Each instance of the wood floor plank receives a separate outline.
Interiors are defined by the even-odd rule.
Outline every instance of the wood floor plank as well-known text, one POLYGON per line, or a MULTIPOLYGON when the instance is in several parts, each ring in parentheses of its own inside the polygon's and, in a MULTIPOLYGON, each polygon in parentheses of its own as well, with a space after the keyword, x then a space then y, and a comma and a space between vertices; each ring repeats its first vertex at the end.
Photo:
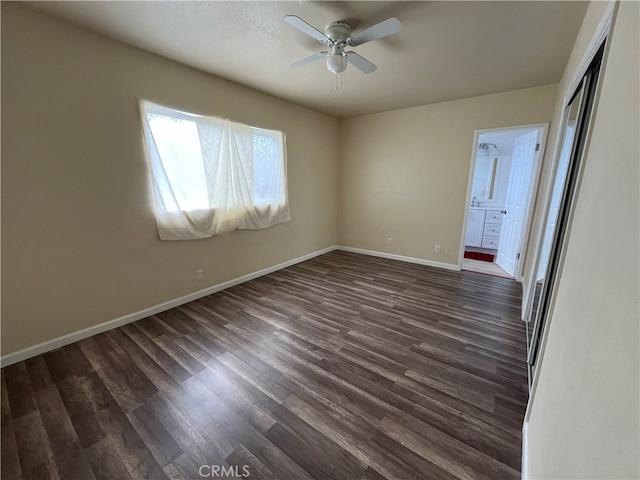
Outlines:
POLYGON ((74 343, 63 347, 63 350, 68 364, 73 374, 77 377, 79 377, 90 373, 95 370, 93 368, 77 343, 74 343))
POLYGON ((451 480, 451 475, 450 473, 434 463, 417 454, 412 450, 397 442, 377 429, 372 441, 395 460, 405 466, 405 469, 410 472, 411 478, 420 479, 426 478, 430 480, 451 480))
POLYGON ((66 379, 58 384, 58 388, 60 395, 81 445, 86 448, 96 443, 108 435, 102 429, 89 400, 79 381, 74 377, 66 379))
POLYGON ((153 342, 167 354, 181 367, 188 372, 190 376, 194 375, 206 368, 200 362, 177 344, 174 340, 164 335, 161 335, 154 338, 153 342))
POLYGON ((281 403, 290 393, 286 389, 281 387, 276 381, 282 374, 276 370, 259 361, 251 361, 248 355, 243 355, 243 351, 237 350, 234 355, 228 352, 218 357, 218 361, 247 381, 253 386, 272 399, 277 403, 281 403), (252 374, 255 370, 257 374, 252 374))
POLYGON ((214 395, 207 395, 205 391, 199 389, 199 385, 194 379, 190 379, 188 389, 191 395, 203 402, 203 406, 209 411, 218 424, 218 430, 226 433, 226 437, 235 445, 243 445, 270 470, 274 472, 278 478, 294 478, 304 480, 313 478, 298 465, 286 454, 279 449, 258 430, 246 421, 231 408, 214 395))
POLYGON ((95 476, 87 458, 85 451, 79 443, 76 443, 73 447, 61 456, 56 456, 55 461, 59 480, 70 479, 95 480, 95 476))
POLYGON ((56 386, 50 386, 36 391, 36 401, 52 452, 56 456, 61 457, 74 448, 78 441, 77 435, 59 392, 56 386))
POLYGON ((56 465, 53 458, 49 458, 45 461, 37 465, 29 470, 23 472, 22 476, 22 480, 59 480, 59 476, 56 465))
MULTIPOLYGON (((200 469, 202 465, 192 458, 186 451, 179 456, 171 463, 167 465, 164 469, 167 476, 172 479, 189 480, 199 478, 201 478, 200 469)), ((205 473, 210 473, 205 470, 204 469, 205 473)))
POLYGON ((138 367, 124 357, 123 351, 109 338, 109 334, 101 334, 79 342, 81 348, 98 374, 122 409, 127 413, 142 405, 147 394, 152 394, 156 390, 151 381, 141 373, 138 367))
MULTIPOLYGON (((224 459, 233 451, 235 445, 227 433, 221 426, 216 416, 212 415, 211 410, 208 406, 211 405, 211 395, 207 395, 204 391, 199 395, 194 395, 191 385, 198 382, 192 377, 188 384, 184 384, 184 389, 174 389, 162 392, 172 405, 193 429, 207 441, 208 448, 215 453, 217 459, 224 459)), ((215 407, 218 414, 221 410, 222 402, 216 399, 215 407)))
POLYGON ((160 466, 164 468, 183 453, 182 449, 178 445, 175 441, 146 405, 144 405, 127 415, 130 421, 160 466))
POLYGON ((119 454, 123 461, 125 467, 129 473, 129 478, 144 478, 162 480, 167 478, 163 470, 153 456, 150 451, 136 431, 131 425, 126 425, 119 431, 110 436, 113 440, 119 454))
POLYGON ((311 407, 328 417, 346 427, 364 442, 368 442, 373 438, 378 426, 379 422, 378 418, 373 418, 361 414, 355 413, 339 404, 333 402, 312 389, 302 388, 295 392, 295 396, 311 407))
POLYGON ((249 478, 281 480, 343 479, 348 480, 504 480, 519 478, 521 430, 527 399, 525 326, 520 320, 521 289, 516 281, 468 272, 456 272, 345 252, 335 251, 2 369, 2 479, 46 478, 64 480, 147 478, 195 479, 214 468, 227 479, 248 468, 249 478))
POLYGON ((390 419, 384 418, 380 426, 380 431, 422 457, 431 461, 460 480, 472 480, 517 479, 521 477, 518 472, 470 447, 466 444, 458 441, 434 428, 430 428, 425 424, 417 425, 415 420, 409 423, 410 427, 401 425, 390 419), (414 430, 420 430, 419 434, 414 430))
POLYGON ((34 391, 51 386, 55 384, 44 358, 45 357, 41 355, 26 360, 25 363, 31 384, 34 391))
MULTIPOLYGON (((270 414, 278 403, 238 377, 231 371, 227 371, 223 365, 216 368, 203 371, 197 377, 198 381, 218 398, 235 411, 247 421, 261 432, 265 432, 273 425, 274 421, 270 414)), ((193 388, 198 388, 192 384, 193 388)))
POLYGON ((254 455, 248 450, 241 445, 239 445, 226 460, 229 465, 236 466, 241 475, 248 473, 249 478, 257 480, 276 480, 277 478, 275 474, 270 470, 254 455))
MULTIPOLYGON (((185 418, 176 406, 166 397, 164 392, 159 392, 147 399, 147 404, 155 416, 178 444, 182 451, 186 453, 201 465, 221 463, 224 459, 221 451, 211 444, 210 440, 191 424, 189 420, 185 418)), ((227 446, 223 450, 227 451, 227 446)))
POLYGON ((449 406, 457 411, 491 425, 513 431, 519 436, 520 432, 518 428, 513 426, 511 421, 505 422, 504 418, 495 415, 492 411, 488 411, 473 404, 460 399, 441 390, 419 382, 404 376, 397 376, 392 390, 402 396, 410 400, 417 405, 427 408, 434 402, 449 406))
POLYGON ((139 329, 137 324, 122 326, 122 331, 142 349, 145 353, 177 382, 182 382, 192 375, 170 355, 152 340, 165 336, 163 334, 154 336, 151 340, 139 329))
POLYGON ((405 372, 405 376, 420 384, 437 389, 454 397, 478 407, 489 412, 493 411, 495 399, 494 394, 489 390, 479 392, 472 389, 467 385, 458 384, 455 379, 447 379, 432 375, 411 370, 405 372))
POLYGON ((353 431, 345 425, 330 417, 323 416, 319 411, 292 395, 286 401, 283 406, 317 430, 329 437, 337 444, 364 464, 376 470, 388 478, 401 478, 416 479, 421 478, 419 473, 411 470, 412 468, 403 463, 393 459, 391 455, 371 442, 363 441, 358 432, 353 431))
POLYGON ((106 436, 86 449, 84 449, 96 480, 113 480, 130 478, 130 472, 126 469, 124 460, 121 456, 116 443, 111 436, 106 436))
POLYGON ((44 358, 53 379, 57 383, 73 375, 72 369, 66 358, 64 351, 61 348, 44 354, 44 358))
POLYGON ((13 421, 15 439, 21 467, 23 474, 46 462, 52 454, 50 445, 48 441, 45 428, 38 410, 33 411, 18 418, 13 421))
POLYGON ((14 424, 13 420, 9 412, 3 413, 0 428, 0 457, 2 462, 1 469, 2 478, 8 480, 15 480, 21 477, 21 471, 19 455, 15 437, 14 424))
POLYGON ((448 405, 436 401, 428 402, 428 408, 421 405, 414 406, 412 417, 432 426, 454 438, 498 460, 516 470, 520 469, 520 440, 516 434, 505 429, 485 422, 475 417, 466 414, 448 405))
POLYGON ((288 455, 315 478, 338 480, 358 479, 363 473, 366 468, 365 464, 333 442, 327 437, 290 412, 285 408, 280 407, 274 411, 274 415, 278 422, 270 428, 266 435, 275 445, 288 455))
POLYGON ((8 404, 13 418, 17 418, 36 410, 37 409, 33 395, 31 383, 26 368, 25 362, 20 362, 3 369, 8 404))
POLYGON ((144 374, 154 385, 157 389, 168 388, 174 388, 183 380, 190 377, 187 371, 174 362, 168 366, 166 364, 162 365, 153 358, 135 342, 130 338, 126 326, 121 329, 116 329, 109 332, 109 336, 123 348, 144 374))

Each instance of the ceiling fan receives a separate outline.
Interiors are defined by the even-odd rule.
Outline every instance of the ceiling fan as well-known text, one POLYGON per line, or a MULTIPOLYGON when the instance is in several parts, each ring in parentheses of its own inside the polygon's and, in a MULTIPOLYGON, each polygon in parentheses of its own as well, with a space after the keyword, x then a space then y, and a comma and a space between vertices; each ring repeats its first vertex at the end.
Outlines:
POLYGON ((329 50, 319 52, 292 64, 294 68, 301 67, 323 58, 326 58, 327 69, 331 72, 337 74, 343 72, 347 66, 347 62, 352 64, 366 75, 376 70, 377 66, 354 51, 344 51, 348 47, 353 47, 397 33, 401 30, 401 22, 396 18, 390 18, 353 34, 351 27, 348 23, 341 21, 336 21, 329 24, 323 33, 295 15, 284 16, 284 21, 306 34, 327 45, 329 50))

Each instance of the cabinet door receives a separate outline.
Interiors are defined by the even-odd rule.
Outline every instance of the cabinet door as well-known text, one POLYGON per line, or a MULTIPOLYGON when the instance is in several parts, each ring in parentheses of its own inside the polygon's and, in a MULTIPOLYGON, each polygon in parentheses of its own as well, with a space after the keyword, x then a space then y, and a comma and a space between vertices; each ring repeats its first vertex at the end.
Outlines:
POLYGON ((485 216, 485 210, 475 211, 473 210, 469 211, 465 245, 467 246, 480 247, 482 243, 483 232, 485 216))

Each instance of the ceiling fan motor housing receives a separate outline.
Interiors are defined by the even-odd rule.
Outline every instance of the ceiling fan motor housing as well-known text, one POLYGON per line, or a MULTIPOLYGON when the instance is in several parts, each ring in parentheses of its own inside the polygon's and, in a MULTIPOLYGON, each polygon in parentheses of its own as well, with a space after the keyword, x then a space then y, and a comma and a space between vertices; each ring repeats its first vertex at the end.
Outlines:
POLYGON ((348 40, 351 36, 351 27, 348 23, 340 21, 335 21, 328 25, 325 31, 325 36, 329 38, 333 43, 341 43, 346 44, 348 40))

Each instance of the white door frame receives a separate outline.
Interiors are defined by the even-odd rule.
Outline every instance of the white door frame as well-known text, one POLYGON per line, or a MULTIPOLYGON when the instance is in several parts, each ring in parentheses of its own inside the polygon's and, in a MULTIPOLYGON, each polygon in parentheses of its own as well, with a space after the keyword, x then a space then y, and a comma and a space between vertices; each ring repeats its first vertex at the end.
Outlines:
POLYGON ((471 154, 470 168, 469 169, 467 191, 459 253, 458 269, 461 269, 464 254, 469 208, 471 199, 479 136, 486 133, 493 133, 514 130, 538 130, 539 136, 540 149, 536 153, 533 163, 532 173, 527 202, 523 219, 523 228, 521 234, 519 253, 521 253, 521 257, 514 271, 514 278, 522 283, 523 281, 523 271, 522 267, 526 259, 524 256, 529 238, 530 231, 533 214, 533 205, 538 186, 543 156, 545 151, 548 131, 549 123, 521 125, 487 129, 475 130, 471 154))

